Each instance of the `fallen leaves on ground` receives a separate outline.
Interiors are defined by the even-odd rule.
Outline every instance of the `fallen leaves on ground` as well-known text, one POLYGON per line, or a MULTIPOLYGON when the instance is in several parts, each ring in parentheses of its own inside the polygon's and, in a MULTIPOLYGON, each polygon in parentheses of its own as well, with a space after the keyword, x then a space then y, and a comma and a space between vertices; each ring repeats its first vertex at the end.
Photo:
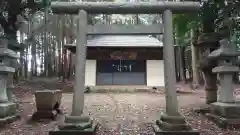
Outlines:
MULTIPOLYGON (((31 91, 31 88, 25 89, 27 87, 21 88, 23 87, 18 86, 14 92, 16 102, 19 103, 19 108, 18 110, 22 118, 10 124, 6 125, 0 129, 0 135, 48 135, 48 131, 55 130, 59 121, 45 121, 37 123, 35 122, 31 122, 31 117, 35 110, 35 107, 33 91, 31 91)), ((124 119, 124 123, 116 122, 118 129, 111 129, 111 127, 104 127, 103 125, 99 127, 98 132, 97 130, 98 135, 118 135, 122 134, 137 135, 141 133, 143 135, 154 135, 153 130, 151 127, 151 123, 138 122, 130 116, 126 118, 124 112, 131 111, 135 112, 139 115, 144 115, 142 120, 148 119, 148 115, 141 112, 141 111, 158 112, 161 110, 164 110, 164 106, 160 105, 161 109, 160 108, 150 109, 145 105, 141 108, 136 111, 137 105, 127 105, 131 107, 123 108, 119 107, 116 113, 120 116, 116 119, 124 119), (121 110, 125 108, 127 110, 121 110)), ((193 112, 191 108, 182 108, 181 113, 186 117, 192 128, 197 130, 201 132, 201 135, 240 135, 240 129, 222 129, 218 128, 215 124, 210 121, 203 116, 193 112)), ((117 103, 117 100, 115 104, 126 104, 123 100, 122 103, 117 103)), ((108 110, 106 106, 102 106, 107 110, 108 110)), ((115 113, 110 111, 107 113, 115 113)), ((192 98, 188 100, 195 100, 192 98)), ((160 102, 155 104, 161 104, 160 102)), ((101 110, 101 108, 98 109, 101 110)))

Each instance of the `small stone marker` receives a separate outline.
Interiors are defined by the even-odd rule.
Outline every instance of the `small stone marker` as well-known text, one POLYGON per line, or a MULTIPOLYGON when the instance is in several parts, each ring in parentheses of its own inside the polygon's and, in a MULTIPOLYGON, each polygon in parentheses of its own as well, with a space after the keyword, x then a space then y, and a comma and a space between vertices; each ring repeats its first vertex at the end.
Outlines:
POLYGON ((35 120, 46 119, 50 119, 55 120, 57 116, 60 112, 60 107, 62 95, 62 91, 60 90, 44 90, 42 91, 36 91, 35 96, 36 105, 37 111, 33 114, 32 119, 35 120))

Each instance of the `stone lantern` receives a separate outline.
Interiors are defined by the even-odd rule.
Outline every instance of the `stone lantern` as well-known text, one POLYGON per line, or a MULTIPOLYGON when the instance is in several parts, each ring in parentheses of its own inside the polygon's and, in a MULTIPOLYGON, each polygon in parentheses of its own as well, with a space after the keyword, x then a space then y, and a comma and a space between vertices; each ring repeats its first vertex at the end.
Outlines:
POLYGON ((234 98, 233 77, 234 73, 239 72, 239 67, 233 64, 233 60, 238 56, 240 56, 240 52, 237 51, 234 46, 230 45, 230 41, 227 38, 220 40, 220 45, 222 46, 218 49, 212 52, 208 57, 210 59, 217 60, 218 62, 218 66, 212 69, 213 72, 218 74, 220 79, 220 83, 219 96, 217 102, 213 103, 210 105, 211 109, 211 113, 207 115, 216 122, 219 126, 238 125, 240 124, 240 103, 236 102, 234 98))
MULTIPOLYGON (((15 52, 16 53, 23 50, 24 46, 23 45, 25 44, 19 44, 17 40, 12 40, 14 39, 10 37, 12 36, 6 36, 6 35, 2 37, 1 38, 0 40, 4 41, 5 48, 7 48, 15 52)), ((7 79, 7 94, 9 101, 12 101, 13 94, 12 93, 14 88, 13 81, 13 76, 15 72, 11 72, 13 73, 9 73, 7 79)), ((20 67, 19 62, 18 64, 17 59, 11 59, 10 65, 9 66, 15 69, 15 71, 20 67)), ((18 57, 19 59, 19 56, 18 57)))
POLYGON ((7 87, 8 75, 15 72, 15 68, 12 67, 12 61, 17 58, 19 57, 15 51, 8 49, 8 40, 4 39, 1 39, 0 42, 0 89, 0 124, 3 124, 8 123, 14 121, 17 117, 16 113, 17 107, 16 103, 14 103, 10 101, 9 100, 7 92, 7 87))

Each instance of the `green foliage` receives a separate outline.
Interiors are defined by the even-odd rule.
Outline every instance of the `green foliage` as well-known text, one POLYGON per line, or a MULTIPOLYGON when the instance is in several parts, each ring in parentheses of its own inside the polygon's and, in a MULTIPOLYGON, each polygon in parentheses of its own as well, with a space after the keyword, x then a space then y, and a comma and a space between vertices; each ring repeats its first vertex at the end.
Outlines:
POLYGON ((178 40, 178 44, 181 45, 190 45, 188 44, 190 41, 190 30, 193 29, 200 27, 201 23, 201 18, 198 13, 194 13, 196 14, 175 14, 173 20, 173 24, 175 28, 177 40, 178 40))
POLYGON ((0 8, 1 6, 0 15, 0 23, 5 33, 14 33, 14 31, 17 31, 19 23, 18 17, 19 15, 26 20, 28 20, 28 17, 32 14, 39 10, 40 10, 39 3, 36 2, 38 1, 32 0, 0 0, 0 8))
POLYGON ((236 47, 239 51, 240 49, 240 31, 235 31, 231 37, 231 41, 233 45, 236 45, 236 47))
POLYGON ((43 7, 46 7, 50 5, 51 4, 51 0, 42 0, 42 3, 43 7))
POLYGON ((201 19, 199 15, 197 14, 176 14, 175 16, 174 14, 173 23, 174 27, 175 25, 175 29, 177 32, 177 37, 184 37, 187 32, 192 29, 195 28, 199 27, 201 23, 200 24, 200 19, 201 19))
POLYGON ((217 31, 221 32, 223 30, 234 31, 238 29, 239 31, 240 27, 240 22, 235 19, 230 19, 233 18, 239 18, 240 8, 240 3, 239 1, 213 0, 209 0, 202 3, 202 7, 200 12, 196 14, 176 14, 174 17, 174 22, 175 30, 177 31, 176 35, 179 40, 179 41, 183 41, 183 39, 187 36, 191 29, 201 28, 202 32, 212 32, 217 31))

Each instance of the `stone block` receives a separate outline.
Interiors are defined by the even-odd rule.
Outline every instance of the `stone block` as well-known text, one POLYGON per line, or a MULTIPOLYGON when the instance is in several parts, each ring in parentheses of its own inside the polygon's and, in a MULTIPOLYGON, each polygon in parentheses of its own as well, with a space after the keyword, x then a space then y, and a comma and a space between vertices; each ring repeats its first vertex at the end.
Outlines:
POLYGON ((238 118, 233 118, 235 119, 222 117, 221 116, 214 114, 209 113, 205 115, 207 116, 206 117, 214 122, 218 127, 223 128, 233 127, 234 128, 240 128, 240 119, 238 118))
POLYGON ((13 93, 14 87, 7 87, 7 96, 9 101, 12 101, 13 99, 13 93))
POLYGON ((65 118, 64 122, 67 123, 76 123, 83 122, 87 122, 91 121, 90 117, 86 116, 80 116, 82 117, 76 116, 65 116, 65 118))
POLYGON ((157 123, 161 121, 164 122, 176 124, 186 124, 185 119, 184 117, 180 116, 169 116, 164 114, 164 116, 163 114, 160 118, 160 121, 157 121, 157 123))
POLYGON ((18 116, 16 111, 17 107, 17 104, 10 102, 6 102, 8 103, 0 103, 0 125, 3 124, 7 124, 13 122, 20 117, 18 116))
POLYGON ((155 133, 155 135, 199 135, 201 134, 197 131, 192 130, 184 131, 165 131, 160 129, 157 125, 153 125, 153 129, 155 133))
POLYGON ((65 118, 65 123, 59 126, 59 130, 55 131, 51 131, 50 130, 49 135, 95 135, 96 133, 97 127, 98 129, 98 123, 97 125, 93 125, 93 121, 90 118, 86 116, 85 117, 81 116, 68 116, 66 117, 65 118))
POLYGON ((206 105, 204 105, 198 108, 194 109, 194 112, 202 114, 210 113, 211 112, 210 107, 207 103, 206 105))
POLYGON ((212 115, 213 114, 218 115, 222 117, 231 118, 240 118, 240 103, 230 103, 214 102, 216 103, 212 103, 210 106, 212 115))
POLYGON ((216 73, 222 73, 220 74, 227 73, 227 74, 230 73, 239 72, 240 70, 238 66, 228 65, 222 65, 224 66, 219 66, 212 69, 213 72, 216 73))
POLYGON ((37 112, 34 113, 32 117, 33 120, 46 119, 51 119, 55 120, 57 118, 57 114, 60 113, 60 107, 62 95, 62 91, 60 90, 45 90, 43 91, 37 91, 35 94, 35 100, 36 104, 37 112))
POLYGON ((5 72, 9 73, 7 72, 14 73, 15 71, 15 69, 11 67, 5 66, 0 66, 0 72, 3 73, 7 73, 5 72))
POLYGON ((4 118, 10 116, 16 115, 16 111, 17 107, 16 103, 8 102, 6 103, 0 103, 0 118, 4 118))
POLYGON ((188 131, 192 128, 191 127, 185 123, 181 122, 183 123, 172 123, 160 120, 157 120, 156 123, 159 127, 161 130, 166 131, 186 131, 184 130, 188 131))
POLYGON ((211 112, 207 114, 206 113, 207 118, 208 118, 218 125, 218 126, 222 128, 233 127, 240 127, 240 103, 226 103, 216 102, 211 104, 211 112))
POLYGON ((52 131, 49 132, 49 135, 95 135, 96 133, 96 128, 91 128, 84 131, 72 130, 66 130, 52 131))
POLYGON ((153 128, 156 135, 198 135, 200 134, 196 131, 193 131, 187 122, 186 122, 184 117, 180 115, 178 116, 174 116, 162 115, 160 119, 156 121, 156 126, 154 123, 153 128))
POLYGON ((23 51, 25 47, 22 43, 20 44, 19 45, 18 41, 13 38, 15 37, 5 35, 3 36, 1 36, 0 39, 0 47, 3 47, 8 48, 15 51, 23 51))
POLYGON ((90 120, 86 122, 72 123, 66 123, 62 125, 59 126, 59 130, 83 130, 87 129, 92 128, 93 121, 91 120, 90 120))
POLYGON ((36 107, 38 111, 47 110, 54 110, 55 108, 59 108, 61 103, 62 93, 62 91, 60 90, 44 90, 42 91, 36 91, 35 96, 36 107))
POLYGON ((0 52, 0 56, 1 58, 6 57, 8 57, 8 59, 11 58, 18 58, 21 56, 14 51, 7 48, 1 48, 0 52))

